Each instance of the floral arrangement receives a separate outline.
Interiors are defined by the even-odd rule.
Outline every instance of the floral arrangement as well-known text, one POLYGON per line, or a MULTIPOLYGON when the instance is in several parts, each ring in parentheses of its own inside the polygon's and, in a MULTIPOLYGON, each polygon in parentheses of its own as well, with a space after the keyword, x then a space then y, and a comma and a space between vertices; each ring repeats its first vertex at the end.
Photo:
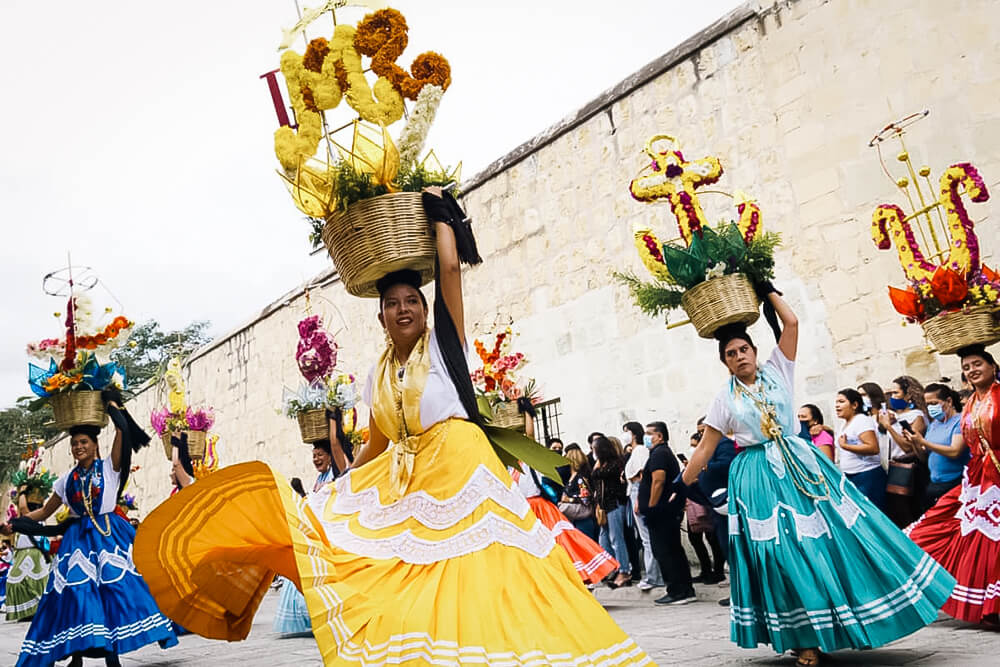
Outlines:
MULTIPOLYGON (((879 249, 890 249, 895 242, 899 260, 910 286, 901 289, 889 286, 889 295, 895 309, 910 322, 921 323, 943 312, 954 312, 976 307, 995 307, 1000 305, 1000 275, 981 262, 979 243, 974 227, 962 200, 962 191, 974 202, 984 202, 990 198, 984 180, 971 163, 960 163, 949 166, 941 176, 938 198, 934 205, 943 208, 948 236, 947 253, 938 252, 939 263, 930 262, 916 241, 913 226, 919 223, 919 215, 907 216, 898 205, 882 204, 875 209, 872 220, 872 238, 879 249)), ((908 186, 907 179, 900 179, 897 184, 902 190, 908 186)), ((908 162, 909 155, 904 151, 900 158, 908 162)), ((925 167, 922 174, 926 176, 930 173, 925 167)))
POLYGON ((12 496, 16 498, 16 492, 24 486, 29 493, 36 493, 42 496, 48 496, 51 492, 57 476, 44 467, 42 461, 42 448, 36 448, 26 459, 22 454, 22 460, 17 470, 13 472, 10 479, 12 487, 12 496))
POLYGON ((724 173, 720 161, 714 157, 688 161, 676 146, 676 140, 668 135, 656 135, 648 141, 645 150, 651 161, 630 184, 630 193, 637 201, 648 202, 664 200, 671 206, 683 244, 661 242, 650 228, 640 227, 635 230, 634 242, 642 262, 652 276, 652 281, 643 280, 631 273, 614 273, 615 279, 628 287, 635 302, 644 313, 654 316, 682 307, 682 294, 701 283, 730 274, 744 274, 753 284, 773 279, 775 249, 781 242, 778 234, 762 231, 761 212, 757 203, 742 193, 733 194, 738 218, 735 222, 721 222, 713 228, 707 224, 696 193, 696 188, 716 183, 724 173), (663 141, 670 142, 668 147, 661 146, 663 141))
POLYGON ((323 7, 307 10, 293 29, 285 31, 281 46, 280 69, 295 117, 295 125, 287 118, 286 106, 273 74, 268 82, 280 125, 274 136, 275 153, 296 206, 312 219, 325 219, 333 211, 346 209, 351 203, 382 194, 404 191, 417 192, 429 185, 445 185, 458 180, 458 170, 451 172, 440 166, 432 152, 421 161, 419 157, 443 95, 451 83, 450 63, 435 51, 419 54, 406 70, 397 63, 408 43, 408 26, 401 12, 387 7, 366 15, 356 26, 336 19, 332 37, 312 38, 302 55, 288 48, 291 39, 327 11, 335 12, 339 4, 328 2, 323 7), (338 108, 343 101, 357 116, 331 132, 324 113, 338 108), (396 143, 386 129, 404 117, 406 99, 414 103, 396 143), (338 132, 352 130, 351 147, 344 147, 334 139, 338 132), (370 72, 376 77, 372 83, 366 74, 370 72))
POLYGON ((153 428, 159 436, 172 432, 178 432, 186 430, 208 432, 215 423, 215 416, 212 408, 195 409, 188 407, 182 412, 173 412, 167 407, 152 411, 150 421, 153 428))
MULTIPOLYGON (((102 325, 101 318, 95 318, 93 304, 87 294, 73 292, 67 301, 67 311, 64 321, 65 333, 63 338, 48 338, 28 344, 26 350, 28 355, 36 359, 49 361, 48 368, 29 363, 29 386, 37 396, 48 397, 59 392, 73 390, 103 390, 113 383, 124 387, 126 383, 124 369, 114 363, 106 360, 111 351, 125 343, 134 326, 133 322, 122 316, 114 317, 109 323, 102 325)), ((105 308, 104 317, 110 316, 111 308, 105 308)), ((62 313, 56 312, 54 317, 62 319, 62 313)))
POLYGON ((182 373, 182 361, 175 356, 168 363, 162 379, 167 389, 167 406, 151 411, 150 424, 160 437, 173 432, 180 432, 186 430, 208 432, 216 422, 212 407, 195 409, 186 403, 186 388, 182 373))
POLYGON ((131 511, 138 511, 139 508, 135 496, 130 493, 124 493, 119 499, 117 505, 126 512, 131 511))
POLYGON ((299 340, 296 349, 296 363, 305 381, 296 392, 285 387, 283 394, 283 415, 293 418, 306 411, 340 408, 344 417, 344 433, 350 433, 356 420, 356 406, 360 401, 359 384, 355 375, 347 372, 337 373, 338 347, 334 339, 323 327, 319 315, 309 315, 298 323, 299 340))
POLYGON ((493 346, 489 348, 479 339, 474 340, 474 347, 484 365, 470 374, 476 392, 487 398, 491 405, 504 402, 517 401, 524 398, 536 403, 538 399, 536 383, 534 379, 520 380, 517 372, 525 362, 524 353, 512 352, 513 329, 509 327, 496 335, 493 346))

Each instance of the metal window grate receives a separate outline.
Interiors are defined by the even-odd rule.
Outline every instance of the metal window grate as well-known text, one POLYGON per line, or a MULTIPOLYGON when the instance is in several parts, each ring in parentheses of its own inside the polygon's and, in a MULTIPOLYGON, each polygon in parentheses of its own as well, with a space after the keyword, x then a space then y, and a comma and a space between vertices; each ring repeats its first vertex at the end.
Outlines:
POLYGON ((559 419, 562 414, 561 409, 561 398, 554 398, 535 405, 536 414, 535 419, 535 437, 537 441, 543 444, 551 437, 562 438, 559 419))

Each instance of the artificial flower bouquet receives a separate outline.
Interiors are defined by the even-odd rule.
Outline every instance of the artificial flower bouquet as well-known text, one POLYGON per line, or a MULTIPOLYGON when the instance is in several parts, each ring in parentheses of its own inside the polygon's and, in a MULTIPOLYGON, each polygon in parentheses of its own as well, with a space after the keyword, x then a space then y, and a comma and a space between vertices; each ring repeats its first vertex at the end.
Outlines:
POLYGON ((41 504, 45 502, 52 490, 54 484, 58 477, 42 465, 42 448, 35 448, 34 443, 28 445, 28 450, 22 454, 18 469, 12 473, 10 479, 12 500, 16 503, 17 494, 24 492, 28 502, 41 504))
POLYGON ((476 339, 473 344, 484 366, 471 372, 471 378, 484 412, 491 416, 491 420, 495 425, 524 431, 524 420, 519 403, 526 401, 532 404, 537 403, 540 399, 535 379, 521 379, 518 372, 526 361, 523 353, 512 351, 513 330, 509 327, 496 335, 492 348, 488 348, 481 340, 476 339))
POLYGON ((327 410, 340 409, 344 431, 350 437, 356 432, 356 406, 360 401, 359 385, 354 374, 336 372, 338 347, 332 336, 324 329, 318 315, 311 315, 298 322, 299 340, 296 351, 296 362, 305 382, 295 391, 285 388, 283 398, 283 413, 288 417, 297 419, 303 441, 307 444, 330 438, 327 410))
MULTIPOLYGON (((33 393, 50 404, 53 410, 55 427, 61 429, 84 424, 103 426, 108 422, 100 392, 112 386, 124 388, 126 381, 124 369, 108 359, 111 352, 126 342, 134 326, 133 322, 122 316, 112 317, 110 308, 106 308, 100 317, 96 316, 92 301, 86 294, 73 292, 67 300, 64 324, 65 332, 62 338, 49 338, 28 344, 26 352, 33 358, 49 362, 47 368, 29 362, 29 385, 33 393)), ((62 320, 64 314, 57 312, 54 316, 62 320)))
POLYGON ((408 26, 401 12, 387 7, 368 14, 355 25, 335 15, 338 5, 329 3, 306 11, 295 26, 286 32, 281 45, 280 69, 295 117, 290 119, 274 73, 266 76, 280 125, 273 138, 281 175, 296 205, 311 221, 313 246, 325 243, 348 292, 357 296, 374 296, 374 281, 386 273, 405 268, 419 270, 428 281, 434 273, 434 244, 421 203, 421 190, 430 185, 444 186, 459 181, 459 169, 444 169, 432 151, 420 158, 444 92, 451 83, 450 65, 442 55, 430 51, 416 56, 408 71, 396 63, 408 43, 408 26), (313 38, 301 54, 287 47, 314 21, 328 11, 335 13, 333 36, 313 38), (404 126, 394 141, 388 128, 405 117, 404 126), (345 114, 337 121, 331 112, 339 107, 345 114), (412 102, 408 114, 404 102, 412 102))
POLYGON ((1000 342, 1000 275, 982 262, 979 241, 963 200, 965 194, 973 204, 988 201, 989 194, 984 180, 975 166, 967 162, 952 164, 941 174, 936 191, 924 193, 916 174, 924 178, 926 185, 931 187, 929 166, 914 168, 902 138, 905 127, 927 116, 926 111, 889 124, 872 139, 869 145, 878 148, 881 161, 881 142, 891 138, 899 138, 901 148, 896 160, 906 165, 908 175, 893 180, 886 164, 882 163, 883 171, 909 201, 931 202, 908 215, 898 204, 881 204, 873 212, 871 230, 873 241, 879 249, 888 250, 895 244, 900 263, 909 285, 902 289, 889 286, 889 296, 894 308, 910 322, 920 323, 933 346, 941 353, 950 353, 968 345, 1000 342), (930 241, 934 248, 922 248, 918 242, 915 228, 926 245, 930 241))
POLYGON ((721 162, 714 157, 688 161, 676 146, 676 140, 668 135, 656 135, 647 142, 645 150, 651 161, 630 184, 630 192, 637 201, 648 202, 666 200, 678 224, 681 243, 662 243, 648 227, 635 229, 635 244, 644 265, 654 277, 650 282, 629 273, 615 273, 616 278, 628 287, 637 305, 647 314, 657 316, 682 307, 701 336, 708 338, 722 325, 737 322, 752 324, 759 316, 759 303, 753 286, 773 279, 774 251, 780 241, 778 234, 762 232, 760 209, 754 201, 739 193, 734 196, 738 221, 721 223, 713 228, 708 226, 696 192, 698 188, 716 183, 723 173, 721 162))
POLYGON ((150 421, 151 425, 162 441, 167 459, 172 461, 172 448, 171 437, 186 434, 189 455, 194 461, 205 457, 209 432, 215 422, 214 410, 210 407, 204 408, 195 408, 187 404, 186 387, 182 373, 182 361, 175 357, 169 361, 161 379, 162 384, 167 389, 167 405, 151 412, 150 421))

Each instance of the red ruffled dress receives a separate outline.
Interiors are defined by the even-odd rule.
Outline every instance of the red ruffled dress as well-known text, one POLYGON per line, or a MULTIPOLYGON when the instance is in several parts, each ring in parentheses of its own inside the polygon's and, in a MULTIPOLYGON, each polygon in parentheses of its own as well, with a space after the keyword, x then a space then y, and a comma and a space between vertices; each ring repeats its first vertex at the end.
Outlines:
POLYGON ((513 470, 512 475, 522 493, 525 495, 532 510, 545 527, 551 531, 557 544, 567 552, 575 568, 585 583, 596 584, 618 569, 618 562, 597 543, 575 527, 556 505, 543 497, 542 492, 528 468, 522 464, 522 471, 513 470))
POLYGON ((961 620, 977 623, 990 616, 994 622, 1000 610, 1000 384, 995 383, 985 397, 974 396, 970 398, 962 414, 962 434, 972 456, 964 471, 961 485, 946 494, 906 531, 910 538, 936 560, 956 578, 957 584, 943 608, 944 612, 961 620))

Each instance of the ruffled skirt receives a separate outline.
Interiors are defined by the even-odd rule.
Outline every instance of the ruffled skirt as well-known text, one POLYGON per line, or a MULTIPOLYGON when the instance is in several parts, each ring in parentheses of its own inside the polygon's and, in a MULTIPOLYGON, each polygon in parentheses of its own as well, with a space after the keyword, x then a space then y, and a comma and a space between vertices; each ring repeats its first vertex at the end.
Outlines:
POLYGON ((289 579, 283 579, 278 605, 273 622, 273 631, 282 634, 296 634, 311 632, 310 614, 303 595, 289 579))
POLYGON ((595 584, 600 582, 619 567, 617 561, 597 543, 575 527, 571 521, 561 513, 556 505, 539 496, 532 496, 527 499, 533 511, 545 527, 551 531, 558 545, 564 549, 584 582, 595 584))
POLYGON ((876 648, 913 632, 935 620, 956 581, 897 528, 824 456, 816 456, 829 486, 829 499, 817 500, 801 492, 798 487, 816 490, 792 479, 788 471, 781 479, 772 471, 762 447, 751 447, 735 458, 730 471, 729 531, 731 590, 731 640, 746 648, 769 643, 778 653, 793 648, 818 648, 823 651, 876 648))
POLYGON ((72 525, 63 539, 43 596, 21 648, 18 667, 49 665, 78 652, 91 656, 126 653, 156 641, 165 648, 177 643, 170 620, 160 613, 145 583, 133 564, 133 541, 135 533, 131 525, 115 512, 97 517, 103 529, 106 516, 111 535, 102 535, 89 518, 83 518, 72 525))
POLYGON ((958 619, 975 623, 981 622, 985 616, 994 616, 1000 613, 1000 487, 991 485, 984 489, 970 482, 967 468, 961 484, 947 493, 916 522, 907 529, 910 538, 953 575, 958 582, 944 606, 943 611, 958 619))
POLYGON ((565 551, 557 547, 551 532, 535 516, 479 428, 458 419, 438 424, 420 437, 411 481, 400 498, 390 492, 389 452, 345 475, 306 502, 296 495, 281 476, 259 461, 226 468, 175 495, 146 518, 139 531, 136 561, 164 612, 189 629, 207 637, 232 640, 244 638, 275 571, 297 583, 308 605, 315 637, 325 664, 390 664, 605 665, 648 664, 650 660, 612 620, 584 586, 565 551))
POLYGON ((6 617, 8 621, 13 621, 31 618, 36 612, 39 603, 45 591, 49 572, 49 565, 40 549, 32 548, 17 549, 7 577, 6 617))

